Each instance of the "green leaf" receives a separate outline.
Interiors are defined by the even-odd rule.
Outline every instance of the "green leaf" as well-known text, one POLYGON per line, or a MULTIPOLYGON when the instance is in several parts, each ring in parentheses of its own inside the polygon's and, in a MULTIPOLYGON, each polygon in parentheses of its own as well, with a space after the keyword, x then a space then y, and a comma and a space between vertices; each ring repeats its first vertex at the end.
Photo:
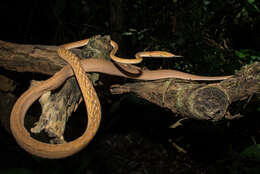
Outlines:
POLYGON ((251 4, 255 9, 257 12, 260 12, 259 8, 254 4, 251 4))
POLYGON ((255 159, 256 160, 260 161, 260 144, 256 144, 251 146, 250 146, 243 151, 241 153, 242 156, 255 159))
POLYGON ((260 56, 251 56, 251 60, 252 59, 255 61, 260 61, 260 56))
POLYGON ((257 5, 253 4, 255 3, 255 0, 248 0, 248 3, 253 6, 256 11, 259 12, 260 12, 259 7, 258 9, 257 5))
POLYGON ((248 0, 248 4, 249 3, 251 4, 255 2, 255 0, 248 0))
POLYGON ((142 34, 138 36, 138 40, 140 40, 144 38, 144 35, 142 34))
POLYGON ((127 36, 135 34, 131 32, 125 32, 123 33, 122 34, 122 35, 126 35, 127 36))
POLYGON ((239 56, 237 57, 244 59, 247 55, 248 57, 248 53, 241 50, 239 51, 235 51, 236 56, 239 56))
POLYGON ((138 30, 130 28, 129 31, 134 32, 136 32, 138 30))

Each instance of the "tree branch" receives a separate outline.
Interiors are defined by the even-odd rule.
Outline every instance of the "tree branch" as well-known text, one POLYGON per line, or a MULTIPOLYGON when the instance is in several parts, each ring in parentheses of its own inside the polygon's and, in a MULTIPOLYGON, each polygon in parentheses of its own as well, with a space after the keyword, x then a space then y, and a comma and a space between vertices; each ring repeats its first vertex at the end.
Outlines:
POLYGON ((173 79, 169 79, 152 81, 131 83, 120 85, 115 85, 111 87, 111 92, 114 94, 119 94, 133 92, 142 98, 143 98, 162 107, 165 107, 171 109, 173 113, 177 113, 185 117, 217 121, 228 115, 225 115, 228 107, 231 103, 239 100, 243 100, 255 94, 260 95, 260 62, 255 62, 254 64, 245 66, 231 78, 225 80, 219 83, 209 84, 198 83, 193 81, 188 81, 173 79))
MULTIPOLYGON (((251 65, 243 67, 235 76, 219 83, 208 84, 191 81, 175 79, 168 79, 145 82, 140 82, 122 85, 112 86, 111 90, 113 94, 119 94, 127 92, 133 92, 145 99, 160 106, 171 109, 173 113, 176 113, 186 117, 211 120, 215 121, 227 116, 226 112, 229 105, 233 102, 238 100, 242 100, 254 94, 259 94, 260 86, 260 63, 257 62, 251 65)), ((51 75, 58 71, 66 64, 56 53, 57 46, 29 45, 23 45, 0 41, 0 65, 8 70, 23 72, 27 71, 32 72, 36 72, 51 75)), ((47 107, 43 113, 34 131, 38 132, 43 129, 51 135, 57 137, 60 141, 62 138, 67 119, 73 110, 70 106, 77 107, 80 94, 78 87, 74 92, 70 91, 75 88, 76 82, 74 78, 70 82, 69 89, 64 85, 61 90, 57 93, 51 96, 42 103, 42 108, 47 107), (50 119, 45 117, 51 113, 55 113, 50 119), (60 105, 58 101, 64 101, 64 105, 60 105), (56 124, 53 120, 57 120, 56 124), (67 113, 64 115, 64 110, 67 113), (48 120, 46 125, 46 119, 48 120)), ((110 39, 106 37, 95 37, 93 41, 88 44, 86 48, 81 50, 73 48, 73 52, 82 57, 98 57, 109 58, 110 49, 109 44, 110 39)))

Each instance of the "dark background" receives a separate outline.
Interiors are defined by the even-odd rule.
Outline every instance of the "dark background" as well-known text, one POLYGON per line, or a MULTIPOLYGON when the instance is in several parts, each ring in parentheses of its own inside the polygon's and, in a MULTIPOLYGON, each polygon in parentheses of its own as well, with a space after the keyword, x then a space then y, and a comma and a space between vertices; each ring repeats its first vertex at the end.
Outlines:
MULTIPOLYGON (((192 1, 174 0, 131 0, 127 1, 119 0, 104 1, 64 0, 28 0, 24 1, 0 0, 0 39, 16 43, 27 44, 58 45, 98 35, 110 35, 112 39, 119 43, 119 56, 132 57, 136 52, 146 50, 166 50, 184 56, 184 59, 174 61, 164 60, 146 60, 140 65, 152 68, 172 68, 203 75, 225 75, 232 74, 243 66, 260 60, 260 3, 252 0, 234 0, 222 1, 196 0, 192 1)), ((103 117, 101 129, 90 145, 80 153, 63 160, 45 160, 34 157, 19 148, 11 135, 2 128, 0 136, 2 161, 0 173, 14 172, 27 173, 129 173, 133 172, 140 173, 259 173, 260 160, 259 141, 259 103, 254 96, 249 100, 233 103, 230 108, 231 114, 241 114, 245 117, 231 121, 225 120, 215 123, 191 120, 184 121, 182 126, 176 129, 168 129, 169 125, 178 120, 171 112, 148 103, 131 94, 119 96, 103 95, 103 117), (180 153, 167 140, 171 139, 177 144, 189 152, 186 154, 180 153)), ((27 85, 33 77, 41 76, 29 73, 19 80, 27 85)), ((15 93, 18 97, 28 86, 24 86, 15 93)), ((1 68, 0 73, 5 74, 9 72, 1 68)))

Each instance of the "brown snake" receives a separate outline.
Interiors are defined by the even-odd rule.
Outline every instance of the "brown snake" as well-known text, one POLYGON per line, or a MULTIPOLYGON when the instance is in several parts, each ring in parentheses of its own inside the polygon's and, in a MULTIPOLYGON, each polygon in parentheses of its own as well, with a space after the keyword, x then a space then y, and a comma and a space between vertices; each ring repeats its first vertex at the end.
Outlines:
MULTIPOLYGON (((230 76, 209 77, 205 76, 199 76, 173 70, 142 70, 139 74, 132 76, 127 75, 122 72, 111 62, 101 59, 97 59, 93 58, 85 60, 79 61, 78 57, 67 49, 78 46, 78 44, 71 43, 60 46, 57 53, 70 64, 63 68, 53 76, 36 86, 31 87, 19 97, 14 106, 11 113, 11 117, 10 121, 12 133, 14 136, 18 144, 27 151, 37 156, 47 158, 61 158, 69 156, 81 150, 90 142, 98 130, 101 118, 101 108, 98 97, 92 84, 85 74, 85 72, 98 72, 135 79, 148 80, 153 80, 167 78, 176 78, 194 80, 221 80, 229 78, 230 76), (41 142, 36 140, 31 137, 29 132, 24 128, 24 119, 27 111, 32 104, 44 93, 57 88, 64 83, 64 81, 73 75, 74 72, 81 90, 86 105, 88 116, 88 122, 87 127, 82 136, 73 141, 62 144, 50 144, 41 142)), ((129 67, 126 67, 126 72, 129 67)))

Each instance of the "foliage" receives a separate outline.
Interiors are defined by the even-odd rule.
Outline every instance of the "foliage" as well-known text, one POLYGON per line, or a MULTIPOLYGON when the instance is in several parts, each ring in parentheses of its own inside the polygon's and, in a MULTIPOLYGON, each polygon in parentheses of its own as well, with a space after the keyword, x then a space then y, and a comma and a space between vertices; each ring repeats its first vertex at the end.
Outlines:
POLYGON ((238 68, 245 64, 258 60, 257 56, 260 50, 259 46, 260 37, 259 32, 254 32, 260 29, 259 23, 260 21, 258 3, 252 0, 248 1, 243 1, 239 0, 233 1, 210 1, 206 0, 200 1, 151 1, 141 0, 128 4, 129 17, 130 19, 127 24, 130 29, 122 34, 134 39, 133 45, 141 46, 140 41, 146 45, 150 44, 149 49, 163 49, 180 52, 185 58, 184 62, 178 63, 179 68, 185 69, 184 65, 190 62, 189 68, 193 68, 193 71, 206 72, 219 72, 224 71, 229 73, 233 70, 238 68), (246 59, 240 57, 238 53, 246 48, 250 54, 246 59), (163 4, 168 4, 167 6, 163 4))
POLYGON ((122 4, 123 11, 122 29, 118 31, 115 26, 111 25, 110 6, 115 4, 110 3, 110 1, 95 1, 77 0, 73 1, 65 0, 51 0, 41 1, 37 0, 32 2, 28 0, 24 5, 29 8, 19 8, 20 4, 14 10, 23 15, 17 16, 9 20, 17 22, 11 26, 12 37, 28 43, 39 43, 39 39, 44 44, 58 44, 75 40, 79 40, 88 37, 99 34, 103 35, 107 34, 111 35, 114 31, 121 35, 121 40, 127 41, 127 48, 123 49, 127 51, 126 55, 132 55, 139 51, 146 50, 167 50, 184 56, 184 59, 180 60, 176 63, 167 61, 168 66, 202 74, 206 73, 223 74, 223 72, 229 74, 243 65, 258 60, 260 48, 259 44, 260 38, 260 6, 259 1, 251 0, 229 0, 225 1, 217 0, 213 1, 207 0, 186 1, 180 0, 145 0, 115 1, 122 4), (244 49, 251 53, 246 59, 240 57, 244 49), (15 30, 15 28, 21 28, 21 30, 15 30))
POLYGON ((248 49, 242 49, 240 50, 236 50, 235 52, 236 56, 240 59, 241 62, 246 62, 244 63, 250 64, 256 61, 260 61, 260 52, 255 51, 248 49))
POLYGON ((254 159, 260 162, 260 144, 256 144, 248 147, 243 151, 241 153, 242 156, 252 159, 254 159))

